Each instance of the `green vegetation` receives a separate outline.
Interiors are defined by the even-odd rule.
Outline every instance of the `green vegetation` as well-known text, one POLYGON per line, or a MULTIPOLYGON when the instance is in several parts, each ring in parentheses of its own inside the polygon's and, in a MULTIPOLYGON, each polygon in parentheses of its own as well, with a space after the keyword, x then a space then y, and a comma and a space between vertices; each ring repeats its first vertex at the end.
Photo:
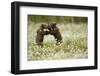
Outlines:
POLYGON ((83 17, 69 16, 49 16, 39 15, 41 16, 37 15, 39 16, 35 15, 29 15, 28 17, 29 21, 31 21, 35 23, 42 23, 40 22, 48 23, 55 22, 60 24, 61 23, 65 24, 68 23, 86 23, 88 19, 87 17, 83 17))
POLYGON ((88 25, 87 17, 73 17, 69 16, 71 17, 66 16, 68 17, 50 16, 34 16, 30 15, 29 17, 28 15, 28 59, 29 61, 34 60, 48 60, 65 59, 77 59, 88 58, 88 54, 87 37, 88 28, 87 23, 88 25), (61 33, 63 38, 63 43, 57 46, 56 44, 55 46, 55 40, 53 36, 49 35, 45 36, 44 40, 44 44, 43 48, 37 46, 35 42, 36 32, 36 30, 40 27, 41 23, 49 23, 54 21, 57 22, 57 25, 60 30, 61 33))

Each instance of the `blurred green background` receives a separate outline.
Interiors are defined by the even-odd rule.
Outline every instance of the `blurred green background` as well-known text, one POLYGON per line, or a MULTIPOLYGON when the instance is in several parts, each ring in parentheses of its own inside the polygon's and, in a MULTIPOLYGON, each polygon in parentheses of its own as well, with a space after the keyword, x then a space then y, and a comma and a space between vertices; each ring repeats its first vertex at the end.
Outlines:
POLYGON ((88 17, 69 16, 54 16, 38 15, 29 15, 27 16, 28 22, 28 61, 37 60, 49 60, 66 59, 79 59, 88 58, 88 48, 87 44, 88 45, 87 41, 88 31, 88 17), (59 28, 63 39, 63 43, 62 44, 57 46, 58 45, 55 45, 56 42, 53 36, 51 35, 46 35, 44 38, 44 43, 43 41, 44 46, 41 48, 36 45, 35 40, 36 35, 36 31, 40 26, 43 22, 44 23, 48 24, 53 22, 56 22, 57 23, 57 27, 59 28))

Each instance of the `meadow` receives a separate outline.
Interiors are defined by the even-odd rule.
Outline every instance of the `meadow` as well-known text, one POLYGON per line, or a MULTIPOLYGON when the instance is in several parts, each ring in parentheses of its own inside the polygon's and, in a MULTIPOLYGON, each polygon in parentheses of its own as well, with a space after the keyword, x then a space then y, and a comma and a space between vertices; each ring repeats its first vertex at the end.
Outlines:
POLYGON ((52 35, 48 35, 44 37, 44 43, 43 41, 44 46, 41 48, 42 47, 38 47, 38 44, 37 46, 35 40, 36 34, 36 30, 40 27, 41 23, 35 23, 31 21, 29 21, 28 26, 28 61, 37 60, 51 60, 66 59, 81 59, 88 58, 88 48, 87 43, 88 45, 87 41, 88 43, 87 38, 88 34, 88 30, 87 26, 88 27, 87 23, 65 23, 67 24, 61 23, 57 23, 57 27, 59 28, 63 39, 63 43, 59 45, 55 45, 56 42, 55 41, 54 37, 52 35))

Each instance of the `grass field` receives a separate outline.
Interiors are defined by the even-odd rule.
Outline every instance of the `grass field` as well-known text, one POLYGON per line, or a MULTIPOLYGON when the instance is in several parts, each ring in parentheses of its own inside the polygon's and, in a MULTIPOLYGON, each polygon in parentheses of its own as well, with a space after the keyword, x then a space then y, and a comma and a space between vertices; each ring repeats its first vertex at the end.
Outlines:
POLYGON ((55 40, 53 36, 49 35, 45 36, 44 41, 43 45, 44 44, 43 48, 37 46, 35 42, 36 32, 36 31, 39 27, 41 24, 42 23, 34 24, 33 22, 29 22, 28 25, 28 61, 37 60, 48 60, 63 59, 79 59, 88 58, 88 53, 87 38, 88 27, 86 23, 76 24, 75 23, 71 24, 72 23, 64 24, 57 24, 57 25, 59 28, 63 38, 63 42, 62 44, 57 46, 56 44, 55 46, 55 40))

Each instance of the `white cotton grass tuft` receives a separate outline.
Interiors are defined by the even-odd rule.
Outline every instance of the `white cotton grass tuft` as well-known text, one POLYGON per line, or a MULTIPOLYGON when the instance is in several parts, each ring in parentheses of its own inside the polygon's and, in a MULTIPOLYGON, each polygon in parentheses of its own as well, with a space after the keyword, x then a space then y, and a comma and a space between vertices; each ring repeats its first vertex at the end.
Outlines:
POLYGON ((80 25, 76 24, 78 25, 74 24, 76 25, 66 24, 57 24, 58 28, 59 28, 63 39, 63 43, 61 43, 61 44, 57 46, 56 43, 55 39, 52 35, 48 35, 44 37, 44 41, 43 44, 44 44, 42 48, 36 45, 35 39, 36 35, 36 31, 40 25, 41 24, 34 24, 33 26, 33 22, 32 24, 31 22, 28 28, 28 59, 29 61, 36 60, 50 60, 65 59, 81 59, 88 58, 88 53, 87 38, 87 24, 78 24, 80 25), (37 29, 34 29, 35 28, 37 29))

